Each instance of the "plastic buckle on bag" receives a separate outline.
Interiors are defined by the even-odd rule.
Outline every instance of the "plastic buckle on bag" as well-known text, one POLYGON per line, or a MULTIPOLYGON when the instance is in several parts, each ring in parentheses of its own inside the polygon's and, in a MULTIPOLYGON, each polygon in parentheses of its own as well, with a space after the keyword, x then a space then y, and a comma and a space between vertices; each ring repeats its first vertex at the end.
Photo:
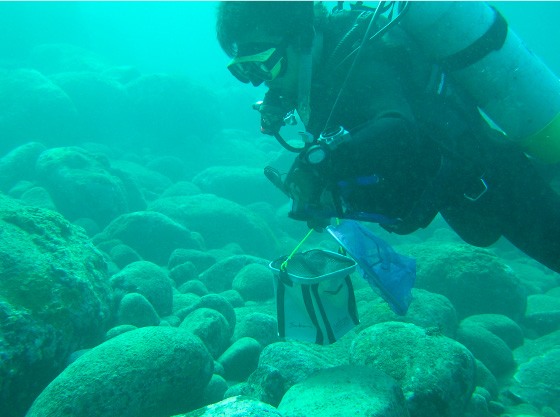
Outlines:
POLYGON ((464 192, 464 197, 471 201, 475 202, 481 198, 488 190, 488 187, 486 183, 483 178, 480 178, 480 180, 484 188, 482 190, 477 196, 473 197, 470 196, 465 193, 464 192))

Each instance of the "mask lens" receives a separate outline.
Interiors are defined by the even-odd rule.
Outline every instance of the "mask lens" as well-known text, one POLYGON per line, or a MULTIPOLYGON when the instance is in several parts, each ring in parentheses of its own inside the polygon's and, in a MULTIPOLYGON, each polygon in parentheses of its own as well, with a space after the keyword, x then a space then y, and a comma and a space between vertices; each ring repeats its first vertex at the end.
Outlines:
POLYGON ((248 48, 246 47, 240 50, 235 58, 229 63, 228 68, 236 78, 242 82, 247 83, 251 82, 256 86, 261 84, 264 81, 270 81, 277 77, 280 73, 282 68, 282 61, 284 56, 279 47, 274 46, 260 52, 249 55, 242 53, 248 48))

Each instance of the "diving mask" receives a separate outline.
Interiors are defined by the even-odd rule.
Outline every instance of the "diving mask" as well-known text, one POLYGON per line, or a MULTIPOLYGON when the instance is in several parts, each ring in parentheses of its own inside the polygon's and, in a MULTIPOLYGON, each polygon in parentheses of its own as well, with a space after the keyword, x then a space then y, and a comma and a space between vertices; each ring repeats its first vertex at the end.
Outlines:
POLYGON ((276 44, 262 43, 254 43, 242 45, 239 48, 235 58, 229 63, 227 67, 234 76, 243 83, 247 83, 251 82, 255 87, 266 81, 270 81, 276 78, 281 73, 284 66, 282 61, 285 61, 285 46, 283 41, 280 45, 276 44))

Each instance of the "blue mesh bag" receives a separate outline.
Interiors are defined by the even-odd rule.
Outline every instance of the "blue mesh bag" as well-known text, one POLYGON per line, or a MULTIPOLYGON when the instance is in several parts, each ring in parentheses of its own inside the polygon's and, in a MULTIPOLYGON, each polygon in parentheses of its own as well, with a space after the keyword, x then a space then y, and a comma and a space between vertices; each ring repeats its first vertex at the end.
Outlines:
POLYGON ((380 294, 394 312, 399 315, 405 315, 412 300, 411 290, 414 285, 416 274, 416 266, 415 259, 397 253, 384 241, 358 222, 348 219, 337 226, 328 226, 327 230, 356 262, 360 273, 374 289, 378 289, 380 294))

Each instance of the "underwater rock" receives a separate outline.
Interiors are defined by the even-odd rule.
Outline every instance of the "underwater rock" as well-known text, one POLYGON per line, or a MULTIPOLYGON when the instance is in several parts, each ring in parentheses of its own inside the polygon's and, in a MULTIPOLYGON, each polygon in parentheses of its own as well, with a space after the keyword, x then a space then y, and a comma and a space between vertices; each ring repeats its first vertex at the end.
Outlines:
POLYGON ((203 193, 213 194, 245 206, 252 203, 265 201, 275 205, 280 205, 287 201, 288 197, 280 191, 275 188, 265 176, 261 167, 256 168, 245 166, 212 166, 202 171, 193 178, 192 182, 201 189, 203 193))
POLYGON ((527 309, 523 321, 526 326, 536 331, 541 336, 560 329, 560 298, 550 296, 541 294, 536 294, 528 296, 527 305, 527 309))
POLYGON ((41 417, 46 416, 59 417, 71 415, 77 417, 85 416, 108 417, 167 417, 182 412, 192 410, 197 399, 202 393, 212 375, 213 361, 201 341, 186 330, 172 327, 146 327, 133 331, 124 333, 101 344, 79 358, 62 372, 40 395, 27 413, 27 417, 41 417))
POLYGON ((73 224, 83 228, 89 237, 92 237, 101 232, 101 230, 97 224, 96 222, 89 218, 85 217, 81 217, 81 218, 76 219, 72 222, 73 224))
POLYGON ((526 339, 524 345, 523 345, 513 351, 515 360, 519 364, 525 363, 535 357, 544 355, 546 353, 551 350, 560 348, 560 330, 558 330, 533 340, 526 339))
POLYGON ((193 279, 182 284, 177 290, 182 294, 190 293, 195 294, 201 297, 209 294, 209 292, 205 285, 200 280, 193 279))
POLYGON ((484 389, 490 394, 492 398, 497 398, 499 393, 499 389, 497 379, 490 371, 480 360, 476 359, 476 386, 484 389))
POLYGON ((90 51, 81 47, 72 44, 56 43, 50 44, 43 44, 33 47, 29 53, 28 64, 42 73, 46 75, 67 72, 77 72, 86 71, 101 72, 109 67, 108 63, 101 57, 90 51))
POLYGON ((138 143, 156 149, 172 149, 192 140, 193 136, 211 137, 217 133, 221 127, 219 104, 212 90, 196 83, 186 76, 181 74, 151 74, 142 76, 125 85, 131 100, 131 111, 138 143))
POLYGON ((216 310, 208 308, 198 308, 185 317, 185 318, 179 327, 187 330, 201 339, 213 358, 217 358, 228 348, 231 331, 228 323, 224 316, 216 310))
POLYGON ((397 380, 403 390, 411 417, 453 417, 462 415, 475 388, 476 366, 474 358, 467 348, 455 341, 444 336, 428 335, 425 330, 412 324, 395 322, 386 322, 369 327, 360 333, 353 341, 350 350, 350 362, 356 364, 364 364, 383 371, 397 380))
POLYGON ((237 340, 218 358, 218 362, 223 366, 226 380, 242 381, 246 380, 252 372, 256 370, 259 361, 259 357, 261 350, 261 346, 259 342, 252 338, 248 337, 244 337, 237 340))
POLYGON ((242 317, 237 324, 234 335, 234 339, 237 340, 245 337, 249 337, 256 340, 264 347, 279 341, 277 326, 277 319, 271 315, 255 312, 254 313, 250 313, 242 317))
POLYGON ((400 316, 396 314, 390 309, 389 305, 369 287, 356 292, 356 298, 359 309, 360 324, 356 327, 358 332, 374 324, 390 321, 397 321, 411 323, 429 330, 431 332, 454 338, 458 325, 455 309, 451 303, 445 296, 420 289, 412 288, 412 293, 413 299, 405 316, 400 316), (365 294, 370 299, 366 301, 362 299, 365 294))
POLYGON ((209 294, 199 298, 199 299, 190 306, 181 310, 177 315, 184 318, 193 311, 200 308, 208 308, 216 310, 224 316, 228 323, 231 331, 230 336, 232 335, 236 326, 236 314, 233 308, 225 298, 217 294, 209 294))
POLYGON ((117 244, 111 248, 109 255, 115 264, 121 269, 134 262, 143 261, 142 257, 133 249, 127 245, 123 244, 117 244))
POLYGON ((0 143, 0 155, 3 155, 18 146, 27 143, 31 140, 40 142, 48 147, 74 143, 77 119, 77 111, 72 102, 65 92, 40 73, 30 69, 19 69, 15 70, 0 70, 0 132, 2 132, 2 139, 0 143))
POLYGON ((112 175, 106 158, 100 154, 92 154, 80 148, 73 147, 47 149, 38 158, 36 171, 38 184, 44 186, 49 192, 59 211, 71 221, 84 217, 89 217, 102 227, 112 220, 129 209, 127 198, 127 191, 123 182, 119 177, 112 175))
POLYGON ((409 247, 407 254, 416 258, 417 272, 416 287, 446 296, 451 301, 455 308, 459 319, 476 314, 503 314, 515 320, 523 315, 526 307, 526 297, 520 284, 513 271, 496 256, 489 251, 464 244, 444 243, 426 243, 409 247))
POLYGON ((170 270, 177 266, 186 262, 192 262, 199 273, 204 271, 216 263, 216 258, 212 254, 198 250, 192 249, 188 249, 181 248, 174 250, 169 258, 168 269, 170 270))
POLYGON ((294 416, 310 416, 333 417, 344 416, 367 417, 409 417, 407 405, 401 388, 394 379, 381 371, 364 366, 352 365, 345 365, 318 371, 305 380, 291 387, 284 396, 278 407, 278 411, 287 417, 294 416))
POLYGON ((252 264, 259 264, 264 266, 268 265, 269 262, 264 259, 246 255, 234 255, 218 262, 209 268, 200 275, 200 280, 205 283, 205 284, 210 291, 218 293, 227 290, 232 289, 232 284, 235 277, 245 266, 252 264))
POLYGON ((143 295, 152 305, 160 316, 164 316, 169 315, 172 311, 172 307, 173 299, 171 283, 165 272, 155 264, 147 261, 140 261, 129 264, 118 273, 112 276, 110 280, 112 288, 126 293, 138 293, 143 295))
POLYGON ((112 160, 111 165, 114 169, 122 171, 133 177, 144 190, 144 194, 147 191, 154 193, 158 195, 162 193, 172 185, 172 183, 170 179, 164 175, 150 169, 138 163, 124 160, 112 160))
POLYGON ((185 162, 177 157, 171 156, 159 156, 149 161, 146 165, 147 168, 154 171, 164 175, 169 178, 175 183, 184 179, 186 170, 185 162))
POLYGON ((241 296, 237 291, 233 290, 225 290, 227 291, 220 292, 219 295, 223 296, 234 308, 241 307, 245 306, 245 302, 241 296))
POLYGON ((210 381, 205 388, 201 396, 197 402, 196 407, 198 408, 202 407, 219 402, 223 400, 225 392, 227 391, 228 387, 227 381, 220 375, 215 372, 212 376, 210 381))
POLYGON ((242 396, 237 396, 224 399, 224 400, 199 409, 187 414, 182 414, 173 417, 215 417, 230 416, 273 417, 284 417, 276 409, 276 408, 272 406, 254 399, 242 396))
MULTIPOLYGON (((149 205, 149 210, 164 214, 181 224, 188 229, 201 233, 208 248, 220 248, 229 243, 238 243, 246 253, 271 259, 276 253, 277 241, 267 224, 250 210, 235 203, 210 194, 201 194, 196 196, 184 197, 173 197, 156 200, 149 205)), ((231 288, 221 288, 220 291, 231 288)))
MULTIPOLYGON (((169 277, 174 281, 177 286, 181 286, 181 285, 190 281, 198 278, 198 272, 195 266, 192 262, 186 262, 178 265, 169 271, 169 277)), ((204 284, 201 282, 202 286, 204 284)))
POLYGON ((537 356, 526 362, 520 365, 514 377, 516 382, 516 386, 510 388, 513 393, 529 403, 539 407, 550 406, 556 413, 560 413, 560 349, 556 348, 548 351, 541 356, 537 356))
POLYGON ((274 297, 273 273, 269 268, 263 265, 253 263, 245 266, 237 273, 232 282, 232 289, 238 291, 245 301, 262 301, 274 297))
POLYGON ((127 140, 127 129, 129 129, 128 110, 129 105, 127 91, 120 83, 95 72, 79 71, 81 72, 65 72, 52 75, 48 77, 69 96, 77 111, 78 132, 82 141, 91 141, 108 144, 118 143, 123 145, 127 140))
POLYGON ((0 378, 2 385, 0 392, 0 402, 6 415, 23 415, 35 397, 63 367, 67 358, 72 352, 99 342, 103 338, 109 314, 111 289, 108 280, 107 266, 102 255, 92 246, 82 229, 74 226, 57 213, 47 210, 26 206, 11 198, 0 194, 0 355, 1 359, 0 378))
POLYGON ((138 293, 129 293, 122 298, 120 302, 117 314, 117 323, 120 325, 132 325, 136 327, 156 326, 160 324, 160 319, 154 308, 144 296, 138 293))
POLYGON ((49 209, 47 210, 57 211, 56 207, 49 193, 45 188, 41 187, 34 187, 24 192, 20 199, 22 202, 28 205, 40 208, 49 209))
POLYGON ((174 197, 189 196, 200 194, 202 193, 200 189, 195 185, 191 182, 185 181, 180 181, 175 183, 169 187, 161 194, 160 198, 174 197))
POLYGON ((101 236, 96 236, 95 241, 104 240, 118 239, 135 250, 144 259, 162 266, 167 265, 171 253, 178 248, 184 248, 201 249, 199 241, 195 239, 190 231, 178 223, 163 214, 147 211, 136 212, 123 214, 112 221, 104 230, 101 236))
POLYGON ((278 369, 284 380, 284 389, 288 389, 292 386, 307 379, 314 372, 334 366, 328 357, 302 343, 293 341, 281 342, 271 344, 265 347, 261 353, 259 361, 259 367, 256 372, 262 367, 270 367, 278 369))
POLYGON ((38 156, 47 148, 43 144, 36 142, 29 142, 12 150, 7 154, 0 158, 0 191, 7 192, 19 181, 34 179, 35 167, 38 156))
POLYGON ((496 335, 506 343, 511 350, 515 349, 524 343, 523 332, 519 325, 508 317, 503 315, 495 314, 481 314, 467 317, 461 323, 461 325, 476 325, 482 327, 496 335))
POLYGON ((105 336, 105 341, 113 338, 129 331, 136 330, 137 328, 136 326, 130 325, 118 325, 108 330, 105 336))
POLYGON ((457 331, 456 340, 468 348, 473 355, 479 360, 497 377, 502 376, 514 368, 515 364, 512 352, 506 343, 500 338, 485 328, 476 324, 461 322, 457 331))

